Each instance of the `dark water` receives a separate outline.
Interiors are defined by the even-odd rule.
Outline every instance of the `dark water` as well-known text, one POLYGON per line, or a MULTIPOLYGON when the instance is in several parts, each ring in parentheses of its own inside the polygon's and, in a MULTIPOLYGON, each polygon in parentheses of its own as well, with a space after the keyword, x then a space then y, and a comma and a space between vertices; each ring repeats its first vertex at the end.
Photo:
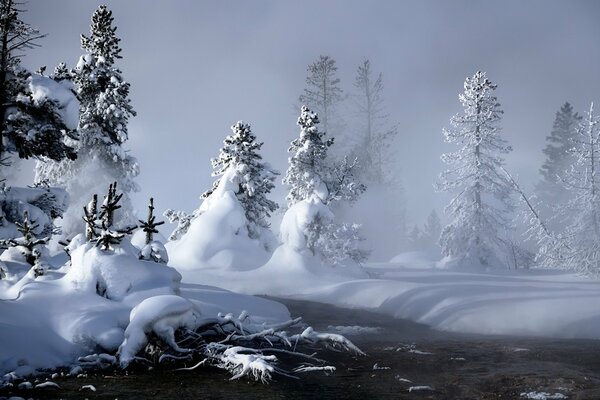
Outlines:
POLYGON ((338 369, 329 375, 319 372, 303 374, 301 381, 276 375, 268 386, 249 380, 230 381, 226 372, 210 368, 199 368, 194 371, 179 372, 153 370, 124 375, 89 375, 85 378, 59 378, 54 381, 62 387, 57 390, 0 391, 0 396, 19 395, 26 398, 105 399, 360 399, 520 399, 520 394, 534 391, 563 394, 570 399, 600 399, 600 341, 584 340, 558 340, 449 334, 430 330, 425 326, 402 320, 395 320, 370 312, 344 309, 308 302, 279 300, 287 305, 294 316, 300 315, 317 330, 325 330, 330 325, 355 325, 381 328, 380 332, 347 336, 368 355, 363 357, 323 350, 318 352, 318 356, 327 360, 338 369), (429 386, 431 390, 408 391, 411 386, 429 386), (97 391, 81 390, 83 385, 95 385, 97 391))

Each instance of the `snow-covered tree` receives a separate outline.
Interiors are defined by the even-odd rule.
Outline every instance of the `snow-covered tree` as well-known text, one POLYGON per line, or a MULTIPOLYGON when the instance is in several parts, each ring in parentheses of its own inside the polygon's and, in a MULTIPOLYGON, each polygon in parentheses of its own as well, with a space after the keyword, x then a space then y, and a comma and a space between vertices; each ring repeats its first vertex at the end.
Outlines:
POLYGON ((165 223, 162 221, 157 222, 154 213, 154 203, 153 198, 150 198, 148 209, 148 215, 146 221, 139 220, 140 225, 139 226, 145 234, 145 245, 141 248, 139 258, 144 260, 167 264, 168 260, 168 254, 164 246, 161 242, 154 240, 154 234, 159 233, 157 227, 165 223))
MULTIPOLYGON (((268 229, 270 225, 268 221, 272 212, 278 209, 278 204, 267 198, 274 186, 274 180, 279 173, 263 160, 259 152, 264 142, 256 142, 256 136, 252 133, 250 125, 239 121, 231 127, 233 134, 226 137, 218 157, 211 160, 213 168, 212 176, 221 177, 228 169, 234 169, 239 183, 235 194, 244 209, 248 224, 248 232, 250 237, 254 239, 259 238, 263 229, 268 229)), ((202 198, 208 198, 219 185, 221 179, 217 179, 214 183, 212 188, 202 194, 202 198)))
MULTIPOLYGON (((139 189, 133 178, 139 174, 138 162, 124 150, 123 145, 128 138, 127 126, 130 117, 135 116, 129 97, 130 84, 123 80, 122 74, 115 64, 116 60, 122 58, 112 12, 105 6, 100 6, 93 14, 89 36, 81 35, 81 48, 86 51, 71 74, 80 104, 80 115, 78 128, 79 140, 77 144, 78 159, 73 162, 48 163, 38 164, 36 174, 36 181, 46 180, 51 184, 66 187, 73 201, 66 214, 63 227, 68 235, 81 231, 82 227, 79 215, 84 200, 100 190, 111 182, 117 181, 123 193, 121 216, 128 224, 136 221, 128 194, 139 189)), ((58 69, 57 74, 62 74, 63 67, 58 69)))
POLYGON ((10 248, 14 248, 23 257, 24 261, 33 267, 33 272, 35 277, 43 275, 45 267, 41 257, 46 253, 45 246, 49 238, 36 238, 35 231, 40 227, 33 220, 31 222, 27 211, 25 211, 23 215, 23 221, 16 223, 17 229, 21 236, 19 237, 0 241, 1 244, 10 248))
POLYGON ((511 226, 506 212, 511 203, 512 184, 501 170, 504 163, 503 156, 511 151, 511 147, 500 136, 500 121, 503 113, 493 91, 498 87, 487 78, 485 73, 477 71, 472 78, 466 78, 463 93, 458 96, 464 109, 463 113, 455 115, 451 120, 452 129, 444 129, 445 142, 458 144, 459 150, 442 155, 442 161, 449 165, 450 169, 442 173, 438 185, 438 190, 457 193, 445 210, 451 221, 442 231, 440 242, 443 255, 461 267, 490 267, 500 265, 504 257, 505 247, 504 234, 511 226))
POLYGON ((53 73, 51 77, 55 80, 57 81, 70 80, 72 77, 71 71, 68 70, 66 63, 62 62, 57 66, 56 66, 53 73))
POLYGON ((86 236, 87 240, 94 243, 103 250, 111 250, 115 245, 119 245, 124 237, 132 233, 137 227, 137 225, 130 225, 122 224, 119 226, 115 226, 115 211, 121 208, 120 202, 124 193, 117 194, 117 183, 114 182, 109 185, 108 191, 100 207, 100 214, 97 210, 97 194, 92 195, 92 201, 84 208, 84 220, 86 224, 86 236))
POLYGON ((544 211, 552 211, 552 205, 561 204, 568 200, 568 194, 561 180, 565 177, 566 172, 571 166, 576 161, 571 151, 573 144, 573 139, 576 138, 578 126, 582 118, 567 101, 556 114, 551 133, 546 139, 547 144, 543 151, 546 157, 540 171, 542 178, 536 188, 537 198, 545 204, 544 211))
MULTIPOLYGON (((339 165, 331 168, 326 161, 329 147, 333 144, 333 139, 325 139, 325 133, 318 129, 319 117, 307 107, 303 105, 298 123, 301 129, 299 137, 293 140, 288 150, 291 154, 288 160, 289 165, 282 183, 289 185, 289 191, 287 197, 289 208, 300 202, 317 201, 327 208, 337 201, 344 200, 350 202, 355 201, 358 196, 364 192, 365 186, 355 180, 354 173, 357 161, 349 162, 346 157, 339 165)), ((306 225, 305 233, 307 247, 315 254, 319 254, 334 266, 350 259, 360 264, 366 257, 367 252, 360 248, 361 239, 359 232, 359 226, 355 224, 338 223, 333 220, 331 211, 324 213, 317 213, 306 225)))
POLYGON ((435 210, 433 210, 428 216, 422 228, 417 225, 415 225, 407 235, 409 249, 426 252, 433 255, 439 255, 439 242, 442 229, 441 222, 439 217, 435 210))
POLYGON ((283 181, 290 188, 286 198, 289 206, 309 198, 313 195, 317 195, 322 202, 327 203, 329 199, 329 193, 326 181, 329 174, 329 167, 326 160, 328 149, 333 143, 333 138, 325 139, 325 132, 318 130, 319 117, 306 106, 302 106, 300 115, 297 124, 301 127, 300 136, 292 141, 288 151, 291 155, 288 160, 289 165, 283 181))
POLYGON ((554 265, 561 263, 583 274, 596 276, 600 275, 600 179, 597 174, 600 169, 600 118, 594 111, 592 102, 589 111, 581 121, 577 130, 577 135, 573 140, 574 146, 571 150, 577 161, 564 177, 563 181, 566 186, 573 194, 572 198, 561 210, 568 210, 572 216, 570 219, 571 223, 560 234, 556 235, 556 243, 547 254, 542 254, 542 259, 546 256, 554 265), (560 257, 556 256, 558 247, 560 257))
POLYGON ((320 55, 316 61, 309 65, 307 69, 308 73, 306 80, 306 86, 302 95, 299 96, 300 103, 306 105, 316 112, 320 117, 324 131, 331 134, 331 129, 335 124, 336 110, 344 98, 343 91, 340 86, 340 80, 337 76, 337 68, 335 60, 328 56, 320 55))
POLYGON ((388 168, 394 159, 391 145, 398 135, 397 127, 388 123, 388 115, 385 110, 383 95, 383 77, 380 72, 375 78, 372 71, 370 61, 366 59, 358 67, 354 85, 357 93, 353 96, 356 112, 358 117, 359 139, 353 152, 359 159, 359 163, 363 166, 361 170, 365 180, 379 184, 388 184, 394 180, 393 172, 399 168, 388 168))
POLYGON ((71 133, 63 121, 56 102, 34 90, 32 74, 20 66, 20 58, 24 50, 37 46, 36 41, 45 36, 19 18, 19 3, 9 0, 0 0, 0 116, 0 162, 6 165, 7 153, 16 153, 20 158, 45 157, 55 160, 60 160, 65 158, 74 159, 76 155, 72 148, 64 142, 71 133))

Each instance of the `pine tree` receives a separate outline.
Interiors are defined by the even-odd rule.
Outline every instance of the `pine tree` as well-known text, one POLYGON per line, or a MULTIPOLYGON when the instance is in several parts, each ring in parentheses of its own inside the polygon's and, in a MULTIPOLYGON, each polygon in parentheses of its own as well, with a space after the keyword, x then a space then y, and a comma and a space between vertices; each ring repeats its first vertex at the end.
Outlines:
MULTIPOLYGON (((123 147, 128 138, 127 126, 129 118, 136 115, 129 98, 130 84, 123 80, 122 74, 115 64, 118 59, 122 58, 112 12, 105 6, 101 6, 93 13, 89 36, 81 35, 81 47, 87 53, 82 56, 72 73, 72 77, 80 104, 80 116, 78 129, 79 139, 77 146, 78 160, 74 162, 69 162, 38 164, 36 172, 36 181, 46 180, 53 185, 66 187, 73 201, 64 218, 66 234, 78 233, 82 228, 79 216, 83 200, 88 198, 110 182, 117 181, 124 194, 120 219, 132 225, 136 220, 129 196, 130 192, 140 190, 134 179, 139 173, 139 167, 136 159, 128 154, 123 147), (92 180, 88 175, 93 175, 92 180)), ((61 77, 64 69, 59 66, 56 73, 61 77)))
POLYGON ((318 60, 308 66, 307 70, 309 74, 306 79, 306 86, 303 94, 299 96, 300 103, 306 105, 316 112, 320 117, 324 131, 331 134, 331 130, 336 114, 336 109, 342 101, 344 97, 343 92, 340 86, 340 80, 337 76, 337 68, 335 60, 328 56, 321 55, 318 60))
POLYGON ((283 180, 284 184, 289 185, 290 189, 286 198, 289 206, 306 199, 310 198, 313 194, 318 196, 323 203, 328 202, 329 194, 326 181, 329 172, 326 160, 328 148, 333 144, 333 139, 325 139, 325 132, 320 131, 317 126, 320 122, 319 117, 306 106, 302 106, 300 116, 297 123, 301 127, 300 136, 292 141, 288 151, 292 156, 288 159, 289 167, 283 180))
MULTIPOLYGON (((262 157, 259 152, 264 142, 256 142, 256 137, 251 131, 250 125, 239 120, 231 129, 233 134, 226 137, 218 157, 212 160, 213 171, 212 176, 221 177, 227 170, 234 169, 239 183, 235 194, 243 208, 248 222, 248 229, 249 237, 255 239, 260 237, 262 229, 268 229, 270 225, 268 221, 272 212, 278 208, 278 204, 266 197, 274 187, 274 180, 279 173, 267 163, 262 161, 262 157)), ((202 194, 202 198, 208 198, 219 185, 221 179, 217 179, 214 183, 212 188, 202 194)))
POLYGON ((464 109, 464 113, 455 115, 451 120, 452 129, 444 130, 446 142, 460 145, 459 151, 443 155, 442 160, 452 168, 442 173, 438 185, 438 190, 456 193, 456 197, 450 203, 445 210, 452 221, 442 231, 440 242, 443 255, 458 262, 460 266, 488 267, 498 265, 503 258, 504 245, 503 236, 510 226, 506 213, 511 201, 512 185, 501 171, 504 162, 503 156, 511 151, 511 147, 499 135, 500 130, 499 123, 503 112, 493 92, 497 86, 489 80, 484 72, 476 72, 474 76, 465 80, 463 93, 458 96, 464 109))
POLYGON ((436 245, 439 241, 440 235, 442 231, 441 221, 438 215, 434 209, 428 216, 426 221, 423 227, 423 234, 427 239, 428 243, 436 245))
POLYGON ((72 76, 71 72, 67 69, 66 63, 62 62, 57 66, 56 66, 53 73, 52 78, 53 79, 59 82, 65 80, 69 80, 73 77, 72 76))
POLYGON ((65 158, 74 159, 76 155, 73 149, 64 142, 71 133, 59 114, 57 104, 51 100, 34 98, 31 87, 32 74, 20 66, 20 58, 24 50, 38 46, 36 41, 44 37, 40 32, 19 19, 18 3, 11 0, 0 0, 0 116, 0 160, 4 166, 7 160, 6 153, 16 153, 20 158, 45 157, 55 160, 60 160, 65 158))
POLYGON ((567 199, 568 192, 566 191, 561 181, 565 176, 566 170, 575 162, 572 152, 570 151, 573 146, 573 139, 576 138, 578 126, 582 118, 579 114, 573 111, 573 108, 567 101, 556 114, 555 120, 550 135, 546 138, 547 144, 543 151, 546 156, 546 158, 540 170, 542 178, 537 187, 538 198, 549 207, 544 207, 545 209, 552 208, 551 205, 564 203, 567 199))
POLYGON ((374 79, 369 60, 365 60, 358 68, 354 85, 358 93, 353 97, 357 115, 359 119, 359 141, 354 152, 358 156, 365 180, 379 184, 389 184, 395 179, 390 175, 388 166, 393 158, 390 152, 391 144, 398 135, 397 127, 388 125, 388 116, 385 111, 383 95, 383 77, 381 73, 374 79))
MULTIPOLYGON (((319 117, 307 107, 302 105, 301 113, 297 123, 301 128, 299 137, 293 140, 288 150, 291 154, 288 160, 289 164, 283 183, 290 187, 287 197, 289 207, 303 201, 315 200, 330 208, 332 202, 343 200, 352 202, 365 190, 365 186, 356 181, 354 177, 355 160, 350 164, 346 157, 338 166, 331 168, 326 161, 328 149, 333 143, 333 139, 325 139, 325 133, 318 129, 319 117)), ((360 235, 360 226, 356 224, 336 223, 332 220, 318 214, 307 224, 305 233, 307 245, 314 255, 318 254, 331 264, 336 265, 349 260, 360 263, 365 260, 368 252, 360 248, 360 243, 364 240, 360 235)))
MULTIPOLYGON (((597 174, 600 169, 600 117, 594 114, 593 102, 577 130, 577 135, 573 142, 574 146, 572 152, 576 159, 575 163, 565 176, 564 181, 565 187, 573 193, 573 198, 561 209, 570 211, 572 216, 571 222, 558 237, 559 241, 558 245, 562 259, 557 261, 563 262, 565 266, 584 274, 596 276, 600 275, 600 179, 597 174)), ((556 261, 551 264, 557 265, 555 252, 550 254, 556 261)))
POLYGON ((28 212, 26 210, 23 214, 22 222, 16 222, 17 231, 23 236, 17 238, 0 241, 3 246, 14 247, 21 253, 27 263, 33 267, 33 271, 35 278, 44 274, 44 266, 42 261, 42 257, 44 253, 44 247, 49 239, 49 237, 37 239, 34 232, 39 226, 35 222, 30 220, 28 212))
POLYGON ((108 191, 100 208, 100 214, 97 213, 97 194, 92 195, 92 201, 84 208, 84 220, 86 223, 86 236, 87 240, 94 243, 103 250, 111 250, 115 245, 119 245, 124 237, 132 233, 137 227, 136 225, 115 226, 115 211, 121 208, 120 202, 124 193, 117 194, 117 183, 114 182, 109 185, 108 191))

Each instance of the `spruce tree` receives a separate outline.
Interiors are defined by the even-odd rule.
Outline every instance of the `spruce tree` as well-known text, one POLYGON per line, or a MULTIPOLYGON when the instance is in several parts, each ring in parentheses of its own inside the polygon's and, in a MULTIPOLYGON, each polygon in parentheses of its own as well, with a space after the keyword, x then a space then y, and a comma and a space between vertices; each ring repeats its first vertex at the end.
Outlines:
POLYGON ((488 267, 500 265, 505 249, 504 234, 511 227, 506 213, 511 204, 512 185, 501 170, 504 163, 503 156, 511 151, 511 147, 500 136, 500 121, 503 113, 493 92, 498 87, 487 78, 486 73, 478 71, 464 82, 464 92, 458 96, 464 109, 463 113, 455 115, 451 120, 452 129, 444 129, 445 142, 457 144, 460 148, 455 152, 442 155, 442 161, 449 165, 451 169, 441 173, 437 189, 457 194, 445 209, 451 221, 442 231, 440 241, 443 255, 457 262, 458 266, 467 267, 488 267))
MULTIPOLYGON (((243 208, 248 222, 248 229, 249 237, 255 239, 260 238, 262 229, 268 229, 270 225, 268 221, 272 212, 278 209, 278 204, 267 198, 274 186, 274 180, 279 173, 263 160, 259 152, 264 143, 256 141, 256 136, 252 133, 250 125, 239 120, 231 129, 233 134, 226 137, 218 157, 212 160, 213 171, 212 176, 221 177, 226 171, 233 169, 238 183, 235 194, 243 208)), ((208 198, 219 185, 221 179, 217 179, 214 183, 212 188, 202 194, 202 198, 208 198)))
POLYGON ((392 161, 391 144, 398 135, 397 127, 389 125, 388 116, 385 111, 383 95, 383 77, 380 72, 375 78, 372 71, 370 61, 366 59, 358 67, 354 85, 357 93, 353 96, 355 109, 358 117, 359 139, 353 152, 358 157, 362 172, 363 179, 379 184, 388 184, 394 182, 394 177, 390 175, 389 165, 392 161))
POLYGON ((600 117, 594 111, 593 102, 579 125, 576 136, 572 141, 574 146, 571 151, 575 157, 575 163, 565 176, 563 182, 568 190, 572 192, 572 198, 560 209, 572 216, 569 220, 570 224, 558 235, 553 236, 554 242, 552 247, 548 246, 547 253, 538 255, 538 259, 542 259, 547 265, 568 267, 586 275, 596 276, 600 275, 600 179, 597 174, 600 169, 600 117))
POLYGON ((32 74, 20 66, 20 58, 24 50, 38 46, 37 41, 45 36, 40 34, 38 30, 23 22, 19 17, 18 3, 11 0, 0 0, 0 161, 6 167, 7 153, 15 153, 21 158, 44 157, 54 160, 60 160, 66 158, 73 159, 77 156, 72 148, 64 142, 71 133, 60 116, 56 102, 49 99, 34 97, 32 91, 32 74))
POLYGON ((551 133, 546 139, 547 144, 543 151, 546 157, 545 161, 540 169, 540 173, 542 177, 536 188, 538 197, 546 207, 543 207, 544 211, 548 211, 552 209, 552 205, 563 203, 568 200, 568 192, 561 181, 565 176, 567 170, 575 161, 573 154, 570 150, 573 146, 573 141, 577 135, 578 126, 582 118, 567 101, 556 114, 551 133))
POLYGON ((292 141, 288 151, 291 155, 288 160, 289 164, 283 183, 290 187, 289 192, 286 198, 289 206, 306 199, 310 198, 313 194, 318 196, 322 202, 328 203, 329 193, 326 182, 329 172, 329 168, 326 161, 328 149, 333 143, 333 138, 325 139, 325 132, 318 130, 319 117, 306 106, 302 106, 300 115, 297 124, 301 127, 300 136, 292 141))
MULTIPOLYGON (((134 179, 139 173, 139 167, 136 159, 128 154, 123 147, 128 138, 128 120, 136 114, 129 100, 130 84, 123 80, 122 74, 115 62, 122 57, 112 13, 106 6, 101 6, 93 13, 89 36, 81 35, 81 47, 86 52, 80 59, 71 75, 80 104, 80 116, 78 128, 79 141, 77 145, 78 160, 74 162, 48 163, 38 166, 36 173, 36 181, 47 181, 51 184, 65 187, 71 196, 72 202, 64 218, 63 230, 68 234, 74 234, 82 230, 80 211, 84 201, 113 181, 117 181, 123 193, 122 206, 119 217, 127 224, 133 224, 136 220, 131 202, 128 194, 139 189, 134 179)), ((59 66, 55 74, 55 79, 64 78, 64 68, 59 66)))
MULTIPOLYGON (((300 127, 300 136, 293 140, 288 150, 291 154, 288 160, 289 164, 283 183, 289 186, 287 198, 289 208, 303 201, 317 201, 329 208, 334 201, 344 200, 352 202, 365 190, 365 186, 356 181, 354 174, 356 160, 350 163, 346 157, 337 167, 330 167, 326 161, 328 149, 333 143, 333 139, 325 139, 325 133, 318 129, 319 117, 307 107, 303 106, 297 123, 300 127)), ((328 216, 322 215, 313 216, 312 220, 307 223, 305 232, 307 248, 333 265, 344 264, 348 259, 360 264, 366 259, 368 252, 360 248, 360 243, 364 240, 360 234, 360 226, 356 224, 338 223, 332 220, 329 212, 328 216)))
POLYGON ((306 79, 306 86, 302 95, 299 96, 300 103, 308 106, 319 115, 324 131, 331 134, 330 130, 335 123, 336 110, 344 98, 343 91, 340 86, 340 80, 337 76, 337 68, 335 60, 328 56, 320 55, 318 60, 308 66, 308 75, 306 79))

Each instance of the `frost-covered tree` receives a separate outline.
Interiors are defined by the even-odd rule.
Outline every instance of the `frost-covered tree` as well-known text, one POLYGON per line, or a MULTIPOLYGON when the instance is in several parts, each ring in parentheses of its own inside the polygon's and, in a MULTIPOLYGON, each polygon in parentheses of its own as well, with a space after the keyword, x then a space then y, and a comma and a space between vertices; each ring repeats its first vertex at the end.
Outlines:
POLYGON ((300 136, 292 141, 288 151, 291 155, 288 160, 289 165, 282 183, 289 185, 289 191, 286 198, 289 206, 306 199, 310 198, 313 194, 318 196, 322 202, 327 203, 329 198, 329 193, 326 181, 329 174, 329 167, 326 160, 328 149, 333 143, 333 138, 325 139, 325 132, 318 129, 319 117, 306 106, 302 106, 300 115, 297 124, 301 127, 300 136))
POLYGON ((446 142, 459 145, 459 149, 455 152, 444 154, 441 160, 449 165, 450 169, 442 173, 438 185, 438 190, 456 193, 446 210, 451 222, 442 230, 440 241, 443 255, 454 262, 460 267, 489 267, 499 265, 504 258, 505 245, 504 234, 511 226, 506 212, 511 203, 512 185, 501 171, 504 161, 503 156, 511 151, 511 147, 500 136, 500 121, 503 113, 493 91, 498 87, 488 79, 485 73, 477 71, 473 76, 465 80, 463 93, 458 96, 465 111, 451 118, 451 129, 443 129, 446 142))
MULTIPOLYGON (((227 170, 234 169, 238 184, 235 194, 243 208, 248 222, 248 235, 254 239, 259 238, 263 229, 268 229, 270 225, 268 221, 272 212, 278 208, 278 204, 267 198, 274 186, 274 180, 279 173, 263 160, 259 152, 264 143, 256 141, 256 136, 252 133, 250 125, 239 121, 231 127, 233 134, 226 137, 218 157, 211 160, 213 168, 212 176, 221 177, 227 170)), ((217 179, 214 183, 212 188, 202 194, 202 198, 208 198, 219 185, 221 179, 217 179)))
MULTIPOLYGON (((299 137, 293 140, 288 150, 291 154, 288 160, 289 164, 283 183, 289 186, 289 191, 287 197, 289 208, 300 202, 317 201, 326 207, 331 207, 332 203, 341 200, 352 202, 365 190, 365 186, 355 180, 354 173, 356 166, 356 160, 350 163, 346 157, 337 167, 330 167, 326 161, 328 149, 333 143, 333 139, 325 139, 325 133, 318 129, 319 117, 307 107, 303 105, 298 123, 301 129, 299 137)), ((331 211, 325 213, 312 216, 304 233, 306 237, 307 248, 311 250, 313 254, 317 253, 333 265, 339 264, 349 260, 360 263, 366 258, 366 252, 360 248, 361 237, 359 233, 359 226, 355 224, 338 223, 333 220, 331 211)))
POLYGON ((574 145, 572 152, 576 159, 575 163, 565 176, 563 181, 566 186, 573 194, 572 198, 563 209, 571 213, 571 222, 560 235, 556 235, 558 242, 551 250, 559 248, 561 257, 556 256, 556 251, 546 254, 554 259, 554 266, 559 262, 563 262, 565 266, 587 275, 600 276, 600 179, 598 175, 600 168, 600 117, 594 112, 593 103, 578 127, 576 136, 573 140, 574 145))
MULTIPOLYGON (((81 47, 86 52, 80 59, 72 73, 72 77, 80 104, 80 115, 78 128, 79 140, 77 144, 78 158, 75 162, 66 162, 37 164, 36 181, 46 180, 51 184, 66 187, 73 201, 67 212, 63 226, 69 235, 81 231, 82 227, 79 216, 83 201, 113 181, 117 181, 124 195, 122 202, 121 218, 128 223, 136 223, 133 208, 128 194, 139 189, 133 178, 139 174, 138 162, 124 150, 123 145, 128 138, 127 126, 130 117, 136 115, 129 98, 130 84, 123 80, 122 74, 115 64, 122 57, 112 13, 106 6, 101 6, 93 13, 89 36, 81 35, 81 47)), ((62 67, 56 72, 61 76, 62 67)))
POLYGON ((90 203, 84 209, 84 220, 86 224, 86 239, 94 243, 103 250, 111 250, 114 246, 119 245, 124 237, 132 233, 137 227, 137 225, 126 225, 121 223, 118 227, 115 224, 115 211, 121 208, 120 202, 124 193, 117 194, 117 183, 114 182, 109 185, 108 191, 100 207, 100 213, 98 213, 97 206, 97 195, 94 194, 90 203))
POLYGON ((19 19, 19 3, 12 0, 0 0, 0 117, 0 161, 6 165, 7 153, 16 153, 20 158, 45 157, 55 160, 60 160, 65 158, 74 159, 76 155, 72 148, 64 142, 71 133, 63 121, 56 102, 34 90, 32 74, 20 66, 20 58, 24 50, 37 46, 36 40, 45 37, 39 31, 19 19))
POLYGON ((536 187, 537 197, 545 204, 544 211, 552 210, 552 205, 561 204, 568 200, 568 194, 561 180, 565 177, 566 172, 571 166, 575 160, 571 150, 573 146, 573 139, 576 138, 578 126, 582 118, 567 101, 556 114, 551 133, 546 139, 547 144, 543 151, 546 158, 540 170, 542 178, 536 187))
POLYGON ((337 76, 337 68, 335 60, 328 56, 320 55, 316 61, 309 65, 307 69, 308 73, 306 80, 306 86, 302 95, 299 96, 300 103, 308 106, 319 115, 324 131, 331 134, 330 130, 335 123, 336 110, 344 98, 343 91, 340 86, 340 80, 337 76))
POLYGON ((47 255, 47 251, 45 246, 49 238, 37 238, 35 234, 39 227, 35 222, 30 220, 29 214, 26 210, 23 214, 22 222, 16 222, 17 230, 22 236, 0 241, 0 245, 4 246, 18 253, 26 263, 33 267, 32 270, 34 277, 38 277, 44 274, 46 265, 43 257, 47 255))
POLYGON ((379 184, 386 184, 394 181, 393 172, 399 168, 389 168, 393 158, 391 145, 398 135, 397 127, 389 124, 388 115, 385 110, 383 95, 383 77, 381 73, 375 76, 372 71, 370 61, 366 59, 358 67, 354 85, 357 93, 353 97, 357 117, 358 115, 359 140, 354 151, 357 155, 362 166, 362 174, 366 180, 379 184))
POLYGON ((55 80, 57 81, 70 80, 72 77, 71 71, 68 70, 66 63, 62 62, 57 66, 56 66, 53 73, 51 77, 55 80))

